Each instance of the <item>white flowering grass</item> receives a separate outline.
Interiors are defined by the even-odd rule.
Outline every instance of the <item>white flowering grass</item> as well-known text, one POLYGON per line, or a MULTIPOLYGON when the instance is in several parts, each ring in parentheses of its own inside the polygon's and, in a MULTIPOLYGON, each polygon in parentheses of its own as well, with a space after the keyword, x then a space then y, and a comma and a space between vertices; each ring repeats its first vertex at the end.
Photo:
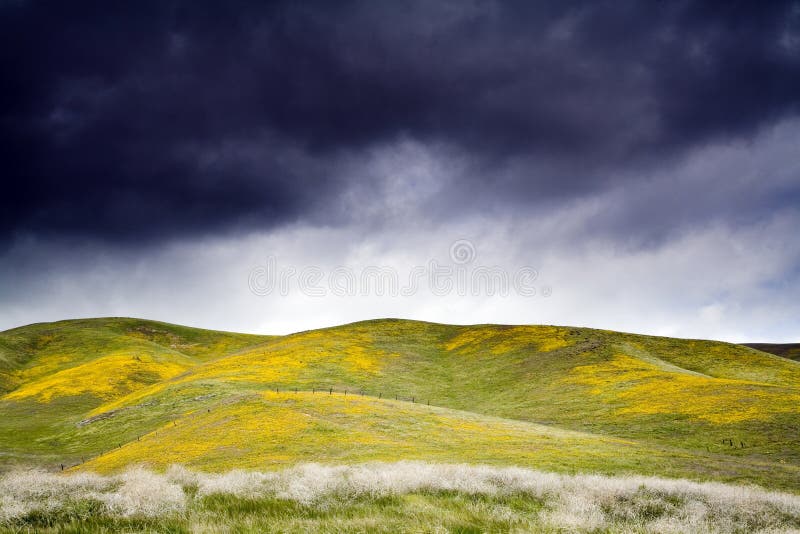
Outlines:
POLYGON ((34 471, 20 471, 0 476, 0 527, 10 530, 43 525, 57 530, 59 518, 88 522, 85 530, 110 528, 106 522, 145 519, 153 521, 170 520, 187 529, 222 530, 239 528, 259 530, 379 530, 382 523, 390 530, 456 529, 466 525, 488 530, 521 529, 579 532, 606 530, 628 532, 800 532, 800 496, 755 487, 636 476, 565 475, 515 468, 401 462, 345 466, 303 465, 278 472, 231 471, 219 474, 197 473, 175 465, 161 475, 138 467, 112 477, 83 473, 65 475, 34 471))

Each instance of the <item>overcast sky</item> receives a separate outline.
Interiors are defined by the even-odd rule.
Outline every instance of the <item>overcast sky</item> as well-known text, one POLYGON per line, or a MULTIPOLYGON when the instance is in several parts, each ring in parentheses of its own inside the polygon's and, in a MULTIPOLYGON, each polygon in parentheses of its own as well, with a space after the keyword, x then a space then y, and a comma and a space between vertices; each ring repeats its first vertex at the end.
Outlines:
POLYGON ((4 0, 0 2, 0 138, 3 185, 0 197, 0 329, 41 321, 94 316, 136 316, 210 328, 265 333, 282 333, 376 317, 402 317, 452 323, 560 324, 736 341, 800 342, 800 2, 591 1, 517 2, 468 1, 258 2, 157 1, 117 2, 4 0))

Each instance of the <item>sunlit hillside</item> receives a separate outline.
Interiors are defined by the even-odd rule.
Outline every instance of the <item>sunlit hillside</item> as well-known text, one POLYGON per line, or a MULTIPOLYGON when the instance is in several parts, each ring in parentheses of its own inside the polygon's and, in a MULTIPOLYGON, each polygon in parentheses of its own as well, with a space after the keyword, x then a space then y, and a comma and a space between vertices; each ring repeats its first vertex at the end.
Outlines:
POLYGON ((800 427, 800 364, 746 347, 719 342, 670 339, 577 328, 542 326, 453 326, 401 320, 377 320, 276 337, 214 332, 134 319, 96 319, 33 325, 0 333, 0 445, 3 466, 40 465, 46 468, 114 472, 142 462, 158 470, 179 462, 201 470, 220 471, 232 468, 274 469, 308 461, 331 463, 414 460, 524 466, 562 472, 639 473, 754 483, 800 491, 800 455, 795 428, 800 427))

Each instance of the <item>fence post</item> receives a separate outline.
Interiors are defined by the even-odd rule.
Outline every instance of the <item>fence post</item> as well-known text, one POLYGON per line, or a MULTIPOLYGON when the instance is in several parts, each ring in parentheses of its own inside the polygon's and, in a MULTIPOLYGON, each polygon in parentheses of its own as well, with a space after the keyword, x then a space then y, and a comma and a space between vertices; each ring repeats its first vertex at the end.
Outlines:
POLYGON ((330 388, 329 395, 332 395, 332 388, 330 388))
POLYGON ((412 403, 415 403, 415 397, 412 396, 412 403))
POLYGON ((379 392, 379 400, 382 396, 382 392, 379 392))

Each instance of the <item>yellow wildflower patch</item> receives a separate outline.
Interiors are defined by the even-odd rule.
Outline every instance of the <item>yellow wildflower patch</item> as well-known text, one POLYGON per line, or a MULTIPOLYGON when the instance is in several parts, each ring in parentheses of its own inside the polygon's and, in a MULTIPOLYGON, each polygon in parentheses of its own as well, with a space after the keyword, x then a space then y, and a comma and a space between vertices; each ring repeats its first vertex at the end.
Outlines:
POLYGON ((346 335, 332 330, 324 334, 317 332, 309 332, 286 337, 269 344, 231 356, 196 369, 193 375, 197 378, 223 378, 235 381, 292 383, 300 379, 304 370, 322 365, 336 365, 344 375, 374 374, 379 372, 394 355, 378 349, 368 334, 352 334, 346 335))
POLYGON ((501 354, 527 348, 534 348, 539 352, 548 352, 568 346, 572 343, 567 339, 567 332, 563 328, 547 326, 523 326, 505 327, 490 326, 486 327, 472 327, 461 332, 445 343, 445 349, 449 351, 458 350, 465 352, 474 352, 487 351, 495 355, 501 354))
POLYGON ((686 372, 671 372, 653 363, 644 361, 624 354, 616 354, 611 360, 577 367, 562 382, 589 386, 592 394, 600 396, 606 401, 620 406, 615 413, 619 415, 674 414, 718 424, 732 423, 749 420, 765 419, 780 413, 794 413, 800 398, 800 389, 777 387, 755 382, 717 378, 686 372))
POLYGON ((101 399, 110 399, 118 397, 149 383, 169 378, 185 371, 189 365, 172 361, 158 361, 149 356, 141 356, 125 352, 110 354, 92 361, 63 370, 35 381, 29 382, 4 396, 3 400, 16 400, 33 397, 42 402, 49 402, 55 397, 64 397, 88 394, 101 399))

